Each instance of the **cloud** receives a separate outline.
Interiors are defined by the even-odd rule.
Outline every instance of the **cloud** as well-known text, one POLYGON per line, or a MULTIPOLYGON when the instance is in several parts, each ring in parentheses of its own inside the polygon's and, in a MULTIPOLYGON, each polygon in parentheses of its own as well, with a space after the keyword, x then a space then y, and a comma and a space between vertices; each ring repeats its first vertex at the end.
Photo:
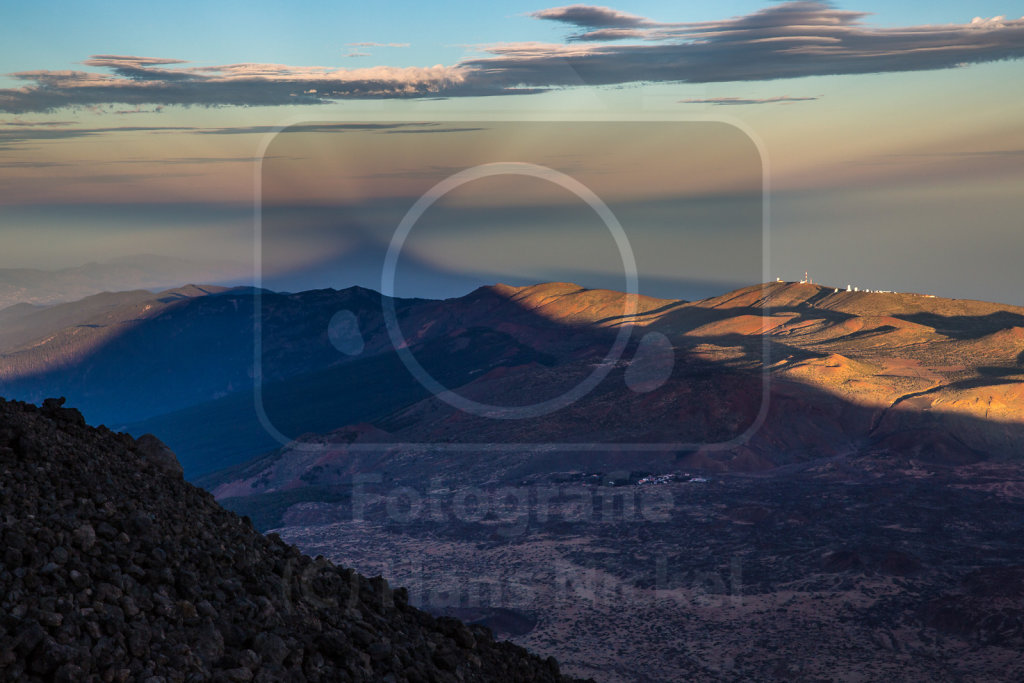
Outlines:
MULTIPOLYGON (((284 128, 274 125, 261 125, 205 128, 186 126, 122 126, 79 128, 57 128, 70 122, 37 123, 11 122, 0 124, 0 147, 11 146, 15 143, 82 138, 114 133, 151 132, 172 134, 177 133, 203 135, 249 135, 291 133, 338 133, 374 131, 384 134, 401 133, 441 133, 478 131, 484 129, 477 127, 442 127, 435 122, 365 123, 317 123, 293 125, 284 128)), ((251 157, 227 157, 221 158, 190 157, 166 160, 161 163, 219 163, 237 161, 251 161, 251 157)), ((120 160, 115 163, 134 163, 130 160, 120 160)))
POLYGON ((156 66, 162 65, 183 64, 187 63, 186 60, 167 58, 158 58, 118 55, 103 54, 92 56, 86 63, 94 62, 98 64, 106 62, 113 63, 124 63, 133 64, 137 66, 141 65, 156 66))
POLYGON ((317 123, 292 125, 282 129, 280 126, 266 125, 255 125, 251 126, 196 129, 199 134, 223 135, 246 134, 291 133, 342 133, 358 131, 375 131, 384 133, 393 132, 448 132, 438 127, 436 122, 399 122, 397 123, 317 123))
POLYGON ((11 168, 21 169, 46 168, 70 166, 70 164, 63 162, 41 161, 0 161, 0 168, 8 169, 11 168))
POLYGON ((250 164, 273 159, 295 159, 295 157, 288 157, 277 155, 268 155, 261 157, 244 156, 240 157, 182 157, 159 159, 134 159, 99 162, 105 164, 149 164, 158 163, 164 165, 188 165, 241 163, 250 164))
POLYGON ((798 1, 775 5, 750 14, 718 21, 689 23, 663 23, 622 16, 603 8, 592 8, 589 14, 579 6, 545 11, 541 14, 587 30, 569 37, 570 45, 521 43, 491 46, 490 55, 462 62, 461 66, 480 78, 526 86, 552 86, 577 84, 606 85, 641 82, 687 82, 691 83, 769 80, 812 76, 896 72, 954 68, 962 65, 1024 57, 1024 19, 976 20, 966 24, 930 25, 890 28, 865 25, 866 13, 836 9, 829 3, 798 1), (622 45, 620 38, 635 39, 622 45))
POLYGON ((196 165, 219 164, 253 164, 269 160, 296 159, 296 157, 289 157, 278 155, 268 155, 261 157, 244 156, 226 157, 179 157, 152 159, 82 160, 73 163, 67 162, 45 161, 0 161, 0 168, 22 168, 26 169, 35 168, 69 167, 92 168, 99 166, 144 165, 196 165))
POLYGON ((378 47, 401 48, 405 48, 410 46, 410 43, 402 43, 392 42, 388 43, 372 42, 352 42, 345 45, 352 47, 378 47))
POLYGON ((24 87, 0 90, 0 111, 17 114, 48 111, 70 107, 103 106, 113 104, 136 106, 198 105, 205 106, 245 106, 315 104, 346 98, 397 98, 435 95, 442 92, 469 94, 473 87, 466 85, 462 68, 439 65, 431 67, 399 67, 383 66, 349 69, 330 67, 299 67, 279 64, 245 63, 203 67, 182 65, 183 61, 129 56, 100 55, 86 60, 83 64, 105 69, 113 73, 62 70, 58 71, 42 70, 13 73, 9 76, 31 84, 24 87))
MULTIPOLYGON (((196 128, 181 126, 118 126, 114 127, 76 128, 46 127, 16 127, 10 128, 0 127, 0 148, 7 148, 21 146, 24 142, 70 139, 96 136, 111 133, 136 132, 173 132, 196 131, 196 128)), ((4 126, 18 125, 9 123, 4 126)))
POLYGON ((699 99, 695 98, 680 100, 680 103, 709 104, 720 106, 735 105, 749 105, 773 103, 780 103, 817 100, 820 97, 801 97, 777 96, 775 97, 754 99, 730 97, 704 98, 699 99))
POLYGON ((897 154, 887 155, 893 157, 919 157, 923 158, 934 157, 990 157, 1013 156, 1024 156, 1024 149, 1007 149, 1003 150, 976 150, 960 152, 917 153, 897 154))
POLYGON ((474 132, 488 129, 481 127, 458 127, 436 128, 428 128, 413 128, 382 131, 386 134, 433 134, 442 133, 465 132, 474 132))
POLYGON ((529 16, 536 18, 561 22, 583 28, 617 28, 645 26, 655 23, 648 19, 602 6, 592 6, 577 4, 533 12, 529 16))
POLYGON ((111 113, 118 115, 142 114, 153 113, 161 113, 164 108, 161 104, 151 109, 142 109, 139 107, 129 110, 116 110, 111 113))
POLYGON ((343 57, 347 58, 351 58, 366 57, 371 56, 371 54, 367 52, 352 51, 343 55, 343 57))
MULTIPOLYGON (((440 133, 477 131, 483 129, 476 127, 441 126, 435 122, 359 123, 316 123, 292 125, 284 128, 273 125, 260 125, 229 127, 205 128, 186 126, 121 126, 82 128, 36 127, 21 122, 0 124, 0 147, 12 146, 16 143, 81 138, 113 133, 149 132, 164 133, 180 133, 202 135, 236 135, 292 133, 338 133, 374 131, 384 134, 397 133, 440 133)), ((175 160, 166 160, 165 163, 205 163, 238 161, 251 161, 249 157, 211 158, 188 157, 175 160)), ((131 163, 123 160, 117 163, 131 163)))
POLYGON ((601 29, 593 30, 571 36, 571 40, 591 42, 608 42, 633 38, 642 39, 648 34, 641 30, 636 29, 616 28, 601 29))
POLYGON ((187 72, 173 69, 157 68, 163 66, 185 64, 186 60, 114 55, 95 55, 83 61, 83 65, 109 69, 119 76, 138 81, 163 81, 186 80, 190 77, 187 72))
POLYGON ((1024 19, 977 18, 966 24, 876 27, 863 23, 868 13, 837 9, 825 2, 799 0, 774 5, 746 15, 708 22, 665 23, 599 6, 572 5, 533 12, 532 17, 565 24, 579 30, 564 44, 519 42, 486 46, 483 55, 450 66, 349 68, 253 63, 193 67, 183 60, 120 55, 95 55, 82 63, 104 71, 27 71, 10 75, 26 85, 0 90, 0 111, 14 114, 116 104, 132 107, 182 105, 217 106, 255 106, 317 104, 346 99, 447 97, 522 94, 575 85, 612 85, 652 82, 718 82, 770 80, 816 76, 929 70, 1024 57, 1024 19))
POLYGON ((861 159, 846 161, 848 165, 858 166, 863 165, 867 166, 904 164, 909 161, 919 161, 929 163, 937 161, 962 161, 975 159, 1002 160, 1015 163, 1024 156, 1024 148, 1011 148, 1009 149, 957 151, 929 152, 905 152, 876 155, 861 159))
POLYGON ((7 127, 59 127, 73 125, 77 122, 73 121, 19 121, 14 121, 4 122, 0 125, 7 127))

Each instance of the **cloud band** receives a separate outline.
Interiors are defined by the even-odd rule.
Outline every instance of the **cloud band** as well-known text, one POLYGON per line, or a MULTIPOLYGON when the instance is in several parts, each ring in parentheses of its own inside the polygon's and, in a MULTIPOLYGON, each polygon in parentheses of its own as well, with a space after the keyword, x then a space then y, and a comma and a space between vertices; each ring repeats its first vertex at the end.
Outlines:
POLYGON ((26 86, 0 90, 0 111, 16 114, 51 111, 68 107, 116 104, 134 106, 152 105, 249 106, 316 104, 343 99, 400 98, 521 94, 574 85, 608 85, 645 82, 708 82, 753 81, 831 75, 927 70, 1024 57, 1024 19, 977 18, 966 24, 878 28, 863 23, 866 13, 836 9, 830 3, 803 1, 781 3, 744 16, 714 22, 664 23, 603 7, 575 5, 534 12, 534 18, 562 23, 577 30, 565 44, 515 43, 487 46, 484 55, 451 66, 343 68, 251 63, 193 67, 183 60, 119 55, 95 55, 83 63, 105 72, 36 70, 11 74, 26 86))

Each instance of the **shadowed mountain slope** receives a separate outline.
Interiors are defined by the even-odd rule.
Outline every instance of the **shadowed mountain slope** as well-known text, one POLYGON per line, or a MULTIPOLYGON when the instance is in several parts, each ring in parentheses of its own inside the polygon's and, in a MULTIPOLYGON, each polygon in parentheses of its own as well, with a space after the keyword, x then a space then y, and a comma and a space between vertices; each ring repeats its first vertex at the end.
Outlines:
POLYGON ((173 455, 154 437, 139 438, 85 426, 81 414, 51 399, 43 408, 0 400, 0 536, 4 550, 0 563, 0 674, 4 680, 61 681, 139 680, 320 681, 561 681, 555 659, 542 660, 509 643, 495 642, 487 629, 429 615, 409 606, 405 590, 392 588, 380 577, 371 580, 319 558, 311 559, 273 535, 265 537, 254 531, 249 521, 219 507, 207 493, 183 481, 173 455))
MULTIPOLYGON (((715 470, 758 470, 854 452, 893 450, 951 462, 1012 459, 1024 450, 1024 370, 1017 359, 1024 350, 1024 338, 1013 324, 1024 319, 1024 310, 980 302, 960 302, 906 294, 846 293, 814 285, 772 283, 693 303, 650 301, 637 313, 631 341, 601 384, 569 405, 536 418, 508 420, 464 412, 431 395, 407 405, 395 400, 393 413, 351 420, 353 425, 309 440, 323 445, 280 450, 240 471, 202 480, 231 496, 340 484, 357 472, 373 470, 383 460, 412 480, 453 459, 434 453, 451 443, 509 446, 506 453, 459 461, 454 469, 530 472, 581 461, 577 447, 559 449, 559 444, 594 444, 586 449, 590 461, 631 462, 636 469, 649 469, 668 458, 686 466, 715 470), (660 359, 669 368, 661 382, 638 387, 629 374, 644 372, 643 340, 660 333, 669 345, 660 359), (910 319, 921 314, 942 318, 950 335, 910 319), (993 321, 1011 326, 991 333, 993 321), (551 444, 537 458, 535 444, 551 444), (375 429, 365 430, 358 423, 371 422, 375 429)), ((504 406, 526 405, 568 391, 600 362, 621 319, 577 300, 556 308, 564 285, 495 289, 490 290, 522 304, 522 311, 496 324, 527 344, 538 344, 538 310, 561 322, 582 309, 598 320, 584 326, 561 323, 548 333, 559 340, 555 362, 489 366, 461 385, 446 383, 465 399, 504 406)), ((449 324, 451 342, 470 344, 458 327, 449 324)), ((422 345, 413 349, 425 362, 431 357, 422 345)))
MULTIPOLYGON (((0 373, 4 389, 23 399, 63 392, 92 418, 128 427, 133 433, 158 432, 178 451, 190 476, 238 463, 308 433, 326 434, 351 424, 373 423, 384 443, 577 443, 671 445, 696 464, 713 468, 758 468, 900 442, 899 433, 927 432, 958 458, 1006 457, 1020 449, 1020 387, 1024 385, 1024 308, 898 293, 847 292, 810 284, 769 282, 693 303, 638 296, 633 308, 625 294, 561 282, 524 287, 490 286, 451 300, 393 300, 404 345, 433 379, 462 397, 499 409, 529 406, 558 398, 596 372, 608 374, 592 390, 554 412, 526 420, 496 420, 459 411, 440 400, 404 366, 385 327, 380 294, 361 288, 282 294, 239 289, 220 291, 186 288, 143 299, 130 292, 123 303, 85 300, 74 322, 4 353, 0 373), (605 357, 624 324, 633 325, 619 358, 605 357), (253 362, 253 327, 259 321, 262 349, 258 369, 253 362), (252 390, 257 370, 262 379, 260 398, 252 390), (800 418, 810 415, 832 416, 815 421, 800 418), (53 359, 53 346, 67 351, 53 359)), ((26 330, 64 324, 72 313, 16 310, 8 314, 26 330)))

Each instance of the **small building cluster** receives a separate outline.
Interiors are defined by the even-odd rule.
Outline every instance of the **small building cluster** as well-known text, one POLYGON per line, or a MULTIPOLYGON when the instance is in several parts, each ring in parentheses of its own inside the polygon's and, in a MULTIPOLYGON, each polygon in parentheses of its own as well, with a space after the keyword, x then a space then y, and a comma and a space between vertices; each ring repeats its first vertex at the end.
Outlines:
POLYGON ((673 474, 662 474, 660 475, 652 475, 643 477, 637 481, 636 486, 640 486, 662 484, 670 483, 678 479, 677 475, 673 474))
POLYGON ((708 483, 709 479, 699 476, 692 476, 688 473, 675 473, 671 474, 648 475, 636 481, 636 486, 640 486, 665 484, 677 481, 682 481, 688 483, 708 483))
MULTIPOLYGON (((845 291, 850 292, 860 292, 862 291, 868 293, 894 293, 893 290, 879 290, 867 289, 861 290, 859 287, 850 285, 848 284, 845 291)), ((841 291, 839 288, 835 288, 835 294, 841 291)))
MULTIPOLYGON (((893 290, 883 290, 866 288, 862 289, 849 283, 844 290, 838 287, 834 288, 834 293, 846 292, 891 294, 896 292, 893 290)), ((804 277, 799 282, 799 284, 814 284, 813 279, 809 276, 809 271, 805 271, 804 277)), ((922 296, 928 298, 935 298, 934 295, 918 294, 914 296, 922 296)), ((781 277, 777 277, 775 282, 780 283, 786 282, 781 277)))

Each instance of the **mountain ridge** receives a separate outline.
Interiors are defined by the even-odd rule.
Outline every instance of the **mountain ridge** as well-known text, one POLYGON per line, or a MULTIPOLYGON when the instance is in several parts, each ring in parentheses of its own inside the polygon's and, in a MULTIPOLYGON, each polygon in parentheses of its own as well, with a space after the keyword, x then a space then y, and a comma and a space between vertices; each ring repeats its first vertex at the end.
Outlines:
MULTIPOLYGON (((637 424, 650 423, 660 440, 670 433, 656 425, 678 420, 665 403, 712 387, 699 377, 720 372, 738 400, 716 397, 692 411, 711 428, 715 409, 736 414, 723 436, 738 435, 757 418, 759 373, 768 373, 780 402, 823 400, 869 426, 837 442, 871 443, 887 429, 910 428, 902 412, 917 406, 915 420, 929 412, 1017 420, 1015 388, 1024 359, 1024 307, 896 293, 851 292, 802 283, 763 283, 695 302, 638 297, 636 311, 625 319, 627 295, 609 290, 589 290, 569 282, 520 287, 496 284, 448 300, 394 299, 399 325, 409 347, 431 373, 445 375, 444 385, 484 403, 527 403, 557 395, 582 380, 606 354, 623 323, 633 323, 631 337, 610 376, 617 379, 628 369, 635 386, 656 386, 642 377, 658 372, 633 363, 640 351, 669 363, 666 384, 649 394, 626 391, 624 403, 645 411, 628 420, 605 389, 600 387, 575 408, 579 427, 586 429, 585 411, 620 413, 621 435, 639 435, 637 424), (869 406, 869 410, 838 407, 842 402, 869 406)), ((73 325, 56 330, 83 356, 63 369, 11 379, 11 364, 27 353, 0 348, 3 389, 32 388, 28 400, 59 391, 100 421, 164 434, 192 471, 211 448, 231 456, 214 465, 221 468, 281 445, 267 434, 253 408, 253 359, 254 289, 184 288, 171 294, 126 293, 120 315, 132 330, 83 355, 80 340, 99 335, 107 312, 92 313, 87 299, 73 325)), ((263 341, 263 396, 271 423, 281 423, 288 438, 345 427, 343 423, 387 420, 397 440, 432 442, 439 435, 408 427, 427 415, 452 417, 449 407, 437 406, 396 355, 384 323, 379 293, 359 287, 290 293, 260 292, 263 341), (333 346, 327 324, 338 311, 349 311, 359 336, 358 355, 346 355, 333 346), (370 407, 355 391, 371 392, 375 376, 395 387, 395 401, 370 407), (294 410, 311 401, 314 412, 294 410)), ((972 450, 1002 448, 1016 440, 976 426, 964 426, 972 450)), ((471 417, 452 426, 494 442, 523 439, 471 417)), ((561 413, 535 433, 559 440, 589 441, 556 426, 561 413)), ((47 310, 17 309, 19 321, 54 315, 47 310)), ((672 441, 700 442, 700 433, 692 432, 672 441)), ((697 453, 694 458, 709 465, 721 458, 697 453)), ((773 456, 767 451, 752 460, 770 462, 773 456)), ((27 352, 41 355, 46 345, 27 352)))
MULTIPOLYGON (((633 457, 638 469, 651 469, 664 456, 644 455, 643 441, 697 443, 677 453, 679 447, 664 448, 680 465, 712 471, 760 470, 863 450, 921 451, 909 434, 932 446, 932 458, 965 461, 1011 458, 1024 449, 1024 368, 1019 363, 1024 337, 1013 324, 1024 320, 1024 309, 993 304, 939 299, 920 295, 847 292, 801 283, 766 283, 698 302, 651 302, 648 310, 637 315, 635 336, 657 333, 673 340, 677 365, 666 383, 648 394, 599 389, 523 430, 519 423, 463 414, 434 397, 427 397, 373 423, 380 450, 415 473, 436 466, 414 464, 433 443, 504 444, 526 463, 537 441, 556 453, 561 442, 604 442, 595 453, 622 462, 619 451, 630 452, 630 442, 642 442, 633 457), (722 449, 713 442, 729 441, 757 422, 763 387, 768 390, 764 421, 748 439, 722 449), (736 425, 708 441, 727 414, 736 425), (913 321, 920 315, 934 316, 939 328, 913 321)), ((201 480, 222 497, 339 485, 362 470, 352 466, 376 441, 357 436, 358 452, 343 437, 351 428, 342 426, 319 438, 333 444, 308 454, 286 447, 248 462, 249 474, 233 482, 230 475, 207 475, 201 480), (292 463, 279 473, 275 462, 292 463)), ((501 367, 475 377, 455 390, 461 395, 487 403, 556 394, 581 374, 564 374, 593 356, 570 354, 556 366, 501 367)), ((576 290, 572 284, 558 283, 545 288, 499 288, 499 293, 512 299, 524 291, 538 307, 576 290)), ((630 346, 610 375, 613 387, 633 364, 637 346, 630 346)))

